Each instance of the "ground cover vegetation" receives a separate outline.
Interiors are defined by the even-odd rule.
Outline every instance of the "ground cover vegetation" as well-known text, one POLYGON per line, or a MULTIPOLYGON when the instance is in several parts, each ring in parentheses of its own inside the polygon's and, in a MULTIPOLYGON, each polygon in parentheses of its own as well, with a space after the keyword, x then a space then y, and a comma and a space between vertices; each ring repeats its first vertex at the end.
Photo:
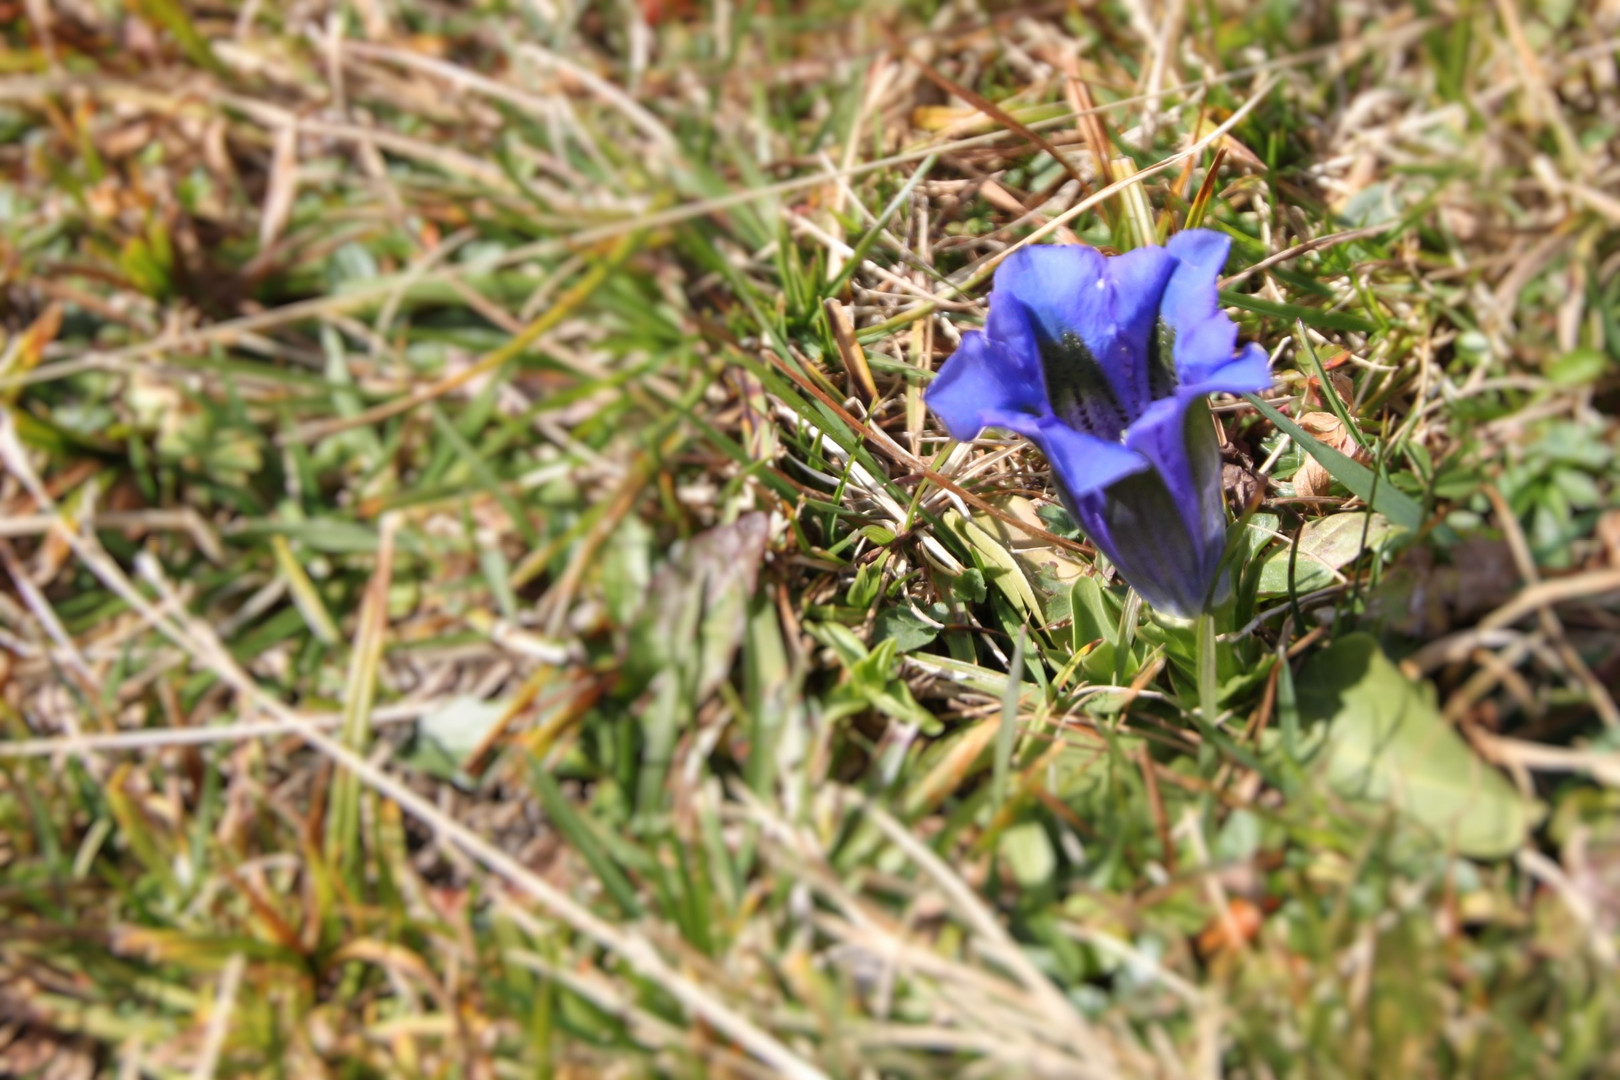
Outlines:
POLYGON ((1620 9, 1610 2, 760 2, 0 0, 0 1075, 35 1077, 1589 1077, 1620 1074, 1620 556, 1615 409, 1620 400, 1620 9), (1045 457, 1005 430, 953 442, 923 397, 944 362, 985 319, 992 272, 1019 245, 1082 243, 1124 254, 1199 226, 1230 238, 1219 302, 1272 363, 1270 389, 1215 399, 1233 595, 1208 621, 1170 619, 1135 598, 1061 507, 1045 457))

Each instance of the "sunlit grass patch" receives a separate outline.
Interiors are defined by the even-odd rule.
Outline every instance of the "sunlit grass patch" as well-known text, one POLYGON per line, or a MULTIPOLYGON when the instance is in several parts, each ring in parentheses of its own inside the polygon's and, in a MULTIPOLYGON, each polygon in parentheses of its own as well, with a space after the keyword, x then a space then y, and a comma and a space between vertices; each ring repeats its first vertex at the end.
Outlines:
POLYGON ((1363 13, 1215 4, 982 12, 960 7, 534 3, 463 9, 404 2, 313 11, 277 5, 22 6, 0 49, 0 464, 0 1074, 50 1076, 1035 1076, 1604 1075, 1614 1062, 1620 577, 1614 413, 1619 352, 1613 26, 1575 7, 1384 5, 1363 13), (1272 364, 1269 390, 1215 400, 1233 596, 1201 634, 1135 597, 1062 508, 1044 459, 1003 430, 956 444, 925 407, 934 374, 984 318, 995 266, 1029 242, 1134 250, 1199 225, 1231 239, 1218 298, 1272 364))

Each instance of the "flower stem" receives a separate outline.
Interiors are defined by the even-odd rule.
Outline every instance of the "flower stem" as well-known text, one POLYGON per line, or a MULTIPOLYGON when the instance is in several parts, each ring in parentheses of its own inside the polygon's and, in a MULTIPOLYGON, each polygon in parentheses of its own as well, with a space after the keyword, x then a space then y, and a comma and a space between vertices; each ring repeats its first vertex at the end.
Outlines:
POLYGON ((1198 615, 1196 627, 1196 670, 1200 715, 1203 724, 1213 728, 1217 713, 1218 689, 1216 653, 1216 638, 1215 615, 1206 612, 1198 615))

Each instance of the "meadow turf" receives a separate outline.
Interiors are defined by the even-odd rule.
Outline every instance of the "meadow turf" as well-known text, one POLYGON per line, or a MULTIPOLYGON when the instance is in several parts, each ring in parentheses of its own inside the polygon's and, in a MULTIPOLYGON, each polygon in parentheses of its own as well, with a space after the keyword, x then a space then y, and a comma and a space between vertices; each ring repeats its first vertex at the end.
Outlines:
POLYGON ((778 2, 12 0, 0 3, 0 1076, 51 1078, 1236 1077, 1620 1077, 1620 459, 1620 6, 1564 0, 1243 4, 1225 0, 1015 4, 778 2), (1269 393, 1218 400, 1236 587, 1207 665, 1194 628, 1152 614, 1092 555, 1027 442, 998 432, 958 445, 925 410, 922 392, 966 330, 981 325, 995 262, 1030 239, 1127 251, 1199 223, 1233 238, 1221 302, 1274 360, 1269 393))

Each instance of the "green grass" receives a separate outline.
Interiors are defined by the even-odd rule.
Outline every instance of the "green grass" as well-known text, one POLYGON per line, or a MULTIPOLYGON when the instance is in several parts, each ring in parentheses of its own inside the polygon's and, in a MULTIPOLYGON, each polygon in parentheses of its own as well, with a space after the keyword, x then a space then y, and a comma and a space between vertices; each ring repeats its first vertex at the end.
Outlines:
POLYGON ((148 2, 16 11, 0 59, 0 1075, 35 1077, 1588 1077, 1620 1074, 1620 716, 1619 243, 1615 28, 1575 5, 1111 5, 984 14, 915 4, 356 4, 326 12, 148 2), (1235 600, 1219 614, 1214 671, 1199 667, 1194 628, 1154 617, 1099 565, 1054 500, 1045 461, 1016 438, 951 444, 920 396, 964 330, 980 324, 995 257, 1029 237, 1128 249, 1193 221, 1234 238, 1222 302, 1275 359, 1272 392, 1219 403, 1234 499, 1235 600))

